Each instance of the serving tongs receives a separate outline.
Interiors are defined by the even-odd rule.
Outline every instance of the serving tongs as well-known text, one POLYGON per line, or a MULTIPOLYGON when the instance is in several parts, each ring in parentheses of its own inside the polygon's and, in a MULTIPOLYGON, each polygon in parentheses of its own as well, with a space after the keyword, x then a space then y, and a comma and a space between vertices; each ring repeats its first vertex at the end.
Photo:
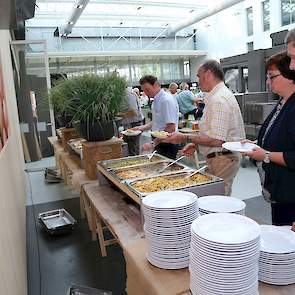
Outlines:
POLYGON ((189 178, 198 173, 207 168, 207 165, 204 165, 204 166, 198 169, 192 173, 186 176, 185 177, 185 178, 189 178))
POLYGON ((157 151, 158 150, 154 150, 151 155, 148 156, 148 160, 151 160, 153 156, 154 156, 157 151))
POLYGON ((170 163, 170 164, 158 171, 158 173, 161 173, 169 167, 171 166, 182 159, 183 158, 187 156, 182 156, 180 157, 174 161, 170 163))

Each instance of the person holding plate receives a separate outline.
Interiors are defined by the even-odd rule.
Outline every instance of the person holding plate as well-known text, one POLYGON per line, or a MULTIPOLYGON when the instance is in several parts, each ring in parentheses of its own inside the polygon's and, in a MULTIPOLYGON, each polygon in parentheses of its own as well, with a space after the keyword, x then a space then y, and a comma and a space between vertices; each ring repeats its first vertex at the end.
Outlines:
MULTIPOLYGON (((152 105, 152 121, 147 124, 133 128, 133 130, 139 130, 143 131, 151 129, 153 132, 164 131, 168 133, 172 133, 178 130, 178 115, 179 109, 178 104, 176 100, 169 92, 165 92, 161 87, 156 77, 148 75, 141 78, 139 82, 144 93, 150 98, 154 98, 154 101, 152 105)), ((156 149, 158 153, 171 159, 175 159, 178 151, 178 145, 170 143, 161 143, 157 144, 157 140, 155 140, 155 145, 153 142, 144 144, 142 148, 145 151, 150 151, 156 149)))
POLYGON ((192 155, 197 148, 206 159, 207 168, 207 172, 222 178, 225 184, 225 194, 230 196, 233 180, 240 166, 241 154, 237 152, 231 152, 222 148, 223 143, 229 141, 239 141, 245 138, 244 124, 239 106, 233 94, 224 84, 224 74, 220 63, 214 60, 206 60, 199 68, 197 74, 201 90, 208 93, 205 98, 205 106, 202 118, 199 123, 199 134, 195 135, 191 135, 176 133, 169 135, 165 142, 175 143, 188 142, 192 142, 186 145, 182 151, 183 155, 192 155))
POLYGON ((289 69, 291 60, 286 51, 272 56, 266 61, 267 77, 267 83, 273 92, 277 94, 281 97, 277 105, 265 121, 260 129, 257 142, 260 148, 256 148, 252 151, 245 154, 256 160, 258 171, 262 185, 262 189, 263 195, 266 200, 271 202, 272 216, 272 223, 275 225, 291 225, 295 220, 295 192, 294 188, 295 182, 295 71, 289 69))
POLYGON ((132 90, 132 88, 128 87, 127 86, 126 92, 128 99, 128 106, 126 111, 118 113, 118 116, 121 116, 123 118, 121 123, 126 131, 123 135, 123 139, 128 145, 128 149, 130 157, 131 156, 138 155, 139 153, 139 146, 140 133, 136 133, 128 132, 128 129, 137 126, 142 125, 143 120, 144 118, 139 100, 137 96, 132 90))

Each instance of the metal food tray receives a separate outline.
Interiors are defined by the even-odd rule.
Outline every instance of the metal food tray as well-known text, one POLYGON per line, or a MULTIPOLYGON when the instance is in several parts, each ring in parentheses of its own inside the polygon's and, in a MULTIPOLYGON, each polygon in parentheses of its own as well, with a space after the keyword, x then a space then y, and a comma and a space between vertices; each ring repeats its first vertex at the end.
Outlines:
POLYGON ((125 182, 126 181, 133 181, 141 179, 145 177, 168 175, 185 171, 191 171, 192 169, 180 163, 175 163, 170 167, 165 170, 161 173, 159 175, 159 170, 163 169, 165 167, 164 164, 168 165, 171 161, 171 160, 167 158, 167 161, 155 162, 144 164, 138 166, 126 167, 118 169, 115 169, 108 171, 111 174, 119 181, 125 182), (135 177, 123 178, 119 176, 118 175, 119 172, 124 171, 129 171, 137 169, 147 169, 146 173, 150 172, 147 170, 151 170, 149 176, 139 177, 141 176, 135 177), (176 170, 172 170, 173 165, 174 167, 176 166, 180 168, 181 169, 176 170), (155 167, 160 166, 158 169, 155 167))
POLYGON ((153 157, 159 157, 161 160, 148 163, 143 163, 121 167, 114 168, 110 167, 111 164, 115 164, 121 162, 127 161, 131 159, 146 159, 152 154, 147 154, 135 156, 131 156, 122 158, 107 160, 101 161, 97 163, 102 166, 105 170, 110 171, 114 171, 120 169, 140 167, 140 166, 154 164, 154 163, 167 162, 167 161, 171 162, 172 160, 163 156, 159 154, 155 153, 153 157))
POLYGON ((60 129, 57 129, 56 132, 56 134, 59 140, 61 140, 62 137, 62 133, 60 129))
POLYGON ((80 139, 71 139, 68 141, 68 145, 73 152, 77 154, 81 159, 82 157, 82 148, 80 149, 74 146, 74 143, 78 142, 84 139, 82 138, 78 138, 80 139))
POLYGON ((74 226, 77 222, 65 209, 56 209, 58 210, 47 211, 49 212, 44 212, 39 214, 39 220, 41 224, 46 230, 48 232, 53 235, 65 233, 67 233, 73 230, 74 226))
POLYGON ((89 287, 82 286, 74 284, 72 284, 68 290, 66 295, 112 295, 112 292, 110 291, 102 290, 89 287))
MULTIPOLYGON (((207 176, 211 178, 211 180, 207 182, 191 185, 172 188, 166 189, 169 190, 183 190, 195 193, 200 196, 207 195, 216 195, 218 194, 223 195, 224 193, 224 186, 223 179, 220 178, 216 176, 206 173, 200 172, 201 175, 207 176)), ((150 179, 163 176, 168 177, 175 177, 179 176, 179 177, 183 176, 184 177, 188 175, 189 171, 181 171, 179 172, 162 175, 162 174, 155 175, 148 177, 140 178, 129 181, 126 181, 126 184, 132 192, 133 192, 141 198, 142 198, 149 194, 154 193, 152 192, 142 193, 136 189, 132 186, 133 183, 141 180, 150 179)), ((161 190, 164 191, 166 190, 161 190)))

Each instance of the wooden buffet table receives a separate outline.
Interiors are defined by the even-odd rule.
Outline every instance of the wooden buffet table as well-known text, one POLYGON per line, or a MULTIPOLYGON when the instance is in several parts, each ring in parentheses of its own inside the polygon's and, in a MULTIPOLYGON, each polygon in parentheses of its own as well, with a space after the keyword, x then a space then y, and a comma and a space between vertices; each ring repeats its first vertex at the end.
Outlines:
MULTIPOLYGON (((126 265, 127 280, 126 285, 126 290, 129 295, 187 295, 191 293, 189 289, 189 273, 188 268, 179 270, 166 270, 155 267, 150 264, 145 257, 146 249, 145 240, 143 239, 123 248, 126 265)), ((295 284, 287 286, 275 286, 266 284, 259 282, 259 295, 295 295, 295 284)))
POLYGON ((56 163, 57 166, 60 170, 61 175, 64 180, 64 184, 72 186, 75 190, 80 190, 82 185, 86 183, 96 182, 96 180, 92 180, 86 175, 85 171, 81 166, 81 160, 79 156, 65 151, 61 143, 59 142, 57 137, 48 137, 48 139, 52 146, 53 146, 56 163))
MULTIPOLYGON (((80 186, 81 194, 80 202, 82 218, 86 215, 93 241, 98 237, 102 257, 107 255, 106 246, 118 242, 122 247, 126 263, 126 271, 127 275, 126 288, 128 295, 187 295, 191 294, 189 287, 189 273, 188 269, 174 270, 165 270, 152 266, 147 260, 145 256, 146 250, 145 251, 146 243, 142 228, 140 213, 138 207, 127 203, 123 199, 124 195, 110 187, 98 185, 98 181, 90 181, 85 175, 83 169, 79 168, 75 159, 61 149, 56 139, 48 138, 54 148, 56 160, 65 174, 71 171, 70 183, 76 182, 76 186, 80 186), (104 227, 108 227, 115 239, 106 240, 103 231, 104 227), (62 168, 64 164, 67 168, 62 168)), ((287 286, 276 286, 259 283, 259 295, 295 295, 295 284, 287 286)))

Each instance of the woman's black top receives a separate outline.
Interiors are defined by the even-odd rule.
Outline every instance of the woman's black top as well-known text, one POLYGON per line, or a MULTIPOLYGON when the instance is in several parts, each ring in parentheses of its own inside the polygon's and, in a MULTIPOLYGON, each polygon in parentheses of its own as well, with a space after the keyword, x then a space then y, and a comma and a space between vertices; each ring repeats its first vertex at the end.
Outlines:
POLYGON ((268 125, 276 111, 276 107, 270 114, 261 127, 258 137, 258 145, 267 150, 273 152, 283 152, 283 157, 287 167, 276 164, 272 162, 268 163, 263 163, 263 168, 265 172, 265 181, 264 186, 270 193, 272 201, 283 203, 295 203, 295 93, 293 93, 289 99, 288 99, 279 113, 276 119, 265 135, 268 125), (262 140, 264 137, 263 143, 262 145, 262 140))

